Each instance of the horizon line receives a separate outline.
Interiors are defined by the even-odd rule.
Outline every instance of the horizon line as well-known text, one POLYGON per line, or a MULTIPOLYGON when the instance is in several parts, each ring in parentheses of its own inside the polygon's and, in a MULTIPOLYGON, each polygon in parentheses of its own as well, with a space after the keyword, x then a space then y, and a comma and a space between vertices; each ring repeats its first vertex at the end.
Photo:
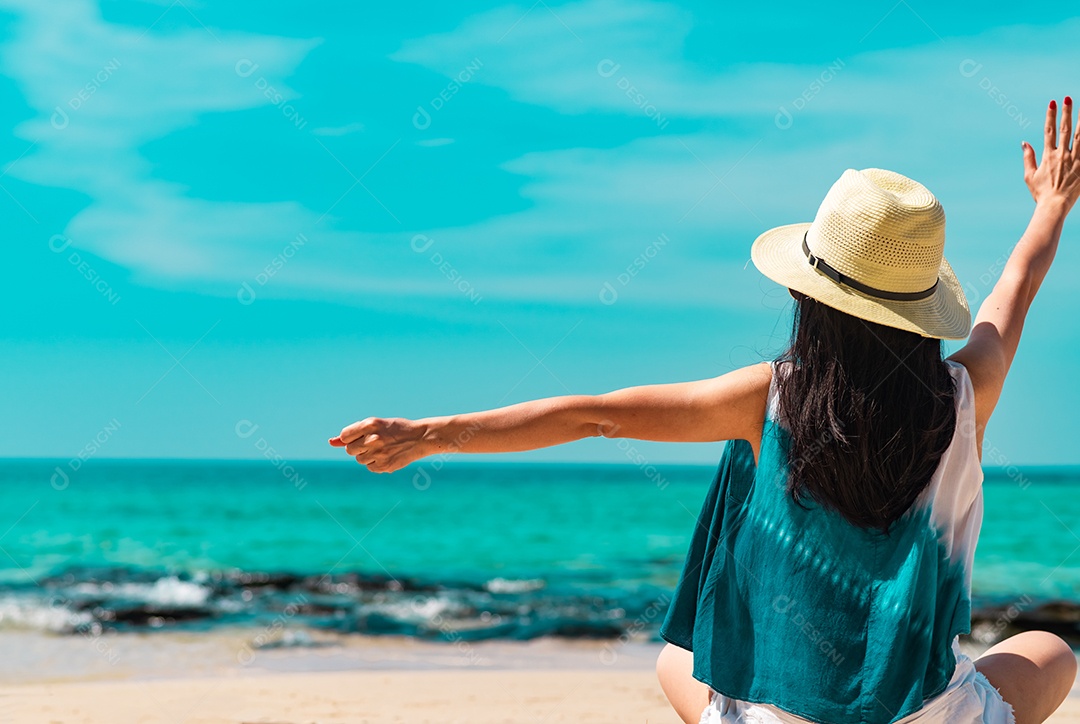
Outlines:
MULTIPOLYGON (((247 463, 262 464, 269 463, 274 466, 322 464, 338 466, 355 465, 362 468, 360 464, 347 460, 336 460, 325 458, 282 459, 277 461, 262 457, 94 457, 82 461, 80 466, 95 463, 247 463)), ((643 466, 632 462, 572 460, 488 460, 472 458, 455 460, 442 460, 442 466, 466 467, 506 466, 513 467, 538 467, 577 466, 639 468, 643 466)), ((1010 464, 994 466, 980 465, 985 474, 1010 475, 1009 470, 1080 471, 1080 464, 1010 464)), ((81 458, 76 457, 21 457, 0 455, 0 464, 17 462, 34 463, 68 463, 81 458)), ((687 462, 649 461, 646 465, 671 467, 694 468, 716 468, 719 462, 687 462)), ((415 462, 395 472, 407 471, 415 462)))

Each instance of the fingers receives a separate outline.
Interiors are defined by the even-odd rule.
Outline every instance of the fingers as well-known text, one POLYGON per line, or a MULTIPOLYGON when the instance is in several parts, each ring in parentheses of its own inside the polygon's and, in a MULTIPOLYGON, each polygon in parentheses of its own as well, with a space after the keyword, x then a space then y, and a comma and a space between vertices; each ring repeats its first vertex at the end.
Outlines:
POLYGON ((1035 151, 1030 144, 1025 141, 1022 143, 1023 153, 1024 175, 1025 180, 1030 180, 1032 176, 1037 170, 1037 164, 1035 151))
POLYGON ((1062 111, 1062 116, 1060 128, 1060 139, 1061 145, 1065 151, 1069 151, 1069 145, 1072 134, 1072 100, 1070 96, 1066 96, 1064 100, 1062 111))
POLYGON ((355 456, 364 453, 365 451, 381 449, 383 445, 383 441, 378 434, 372 433, 354 441, 346 446, 346 452, 351 455, 355 456))
POLYGON ((402 452, 402 443, 394 429, 401 422, 395 419, 367 418, 350 425, 343 429, 339 436, 329 439, 329 445, 336 447, 343 447, 347 453, 355 458, 358 463, 367 467, 371 472, 382 473, 394 472, 416 457, 402 452))
POLYGON ((388 473, 393 472, 401 467, 397 462, 397 456, 363 454, 355 456, 358 463, 367 467, 369 471, 377 473, 388 473))
POLYGON ((366 419, 356 422, 344 428, 341 432, 339 437, 346 445, 364 436, 377 431, 382 421, 377 418, 366 418, 366 419))
MULTIPOLYGON (((1080 142, 1080 122, 1078 122, 1075 134, 1072 139, 1072 153, 1077 153, 1078 142, 1080 142)), ((1070 96, 1066 96, 1065 101, 1066 105, 1071 109, 1073 104, 1070 96)), ((1071 110, 1070 111, 1070 117, 1071 115, 1071 110)))
POLYGON ((1055 150, 1056 146, 1056 100, 1051 100, 1048 106, 1044 130, 1044 157, 1049 152, 1055 150))

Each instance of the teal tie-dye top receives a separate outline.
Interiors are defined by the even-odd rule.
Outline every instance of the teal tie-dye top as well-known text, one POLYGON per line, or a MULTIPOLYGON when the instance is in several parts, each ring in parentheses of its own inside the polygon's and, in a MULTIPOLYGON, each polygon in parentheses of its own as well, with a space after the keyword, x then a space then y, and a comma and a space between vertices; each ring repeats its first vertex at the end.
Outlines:
POLYGON ((836 513, 807 500, 797 505, 787 492, 787 431, 778 412, 775 377, 791 364, 774 362, 758 466, 748 441, 729 440, 698 521, 684 569, 660 633, 669 642, 694 652, 694 677, 730 699, 767 704, 812 721, 887 724, 914 712, 948 685, 956 665, 952 644, 957 634, 970 632, 971 566, 982 518, 982 472, 975 443, 974 394, 966 369, 957 362, 946 361, 956 382, 957 430, 930 483, 888 535, 855 527, 836 513))

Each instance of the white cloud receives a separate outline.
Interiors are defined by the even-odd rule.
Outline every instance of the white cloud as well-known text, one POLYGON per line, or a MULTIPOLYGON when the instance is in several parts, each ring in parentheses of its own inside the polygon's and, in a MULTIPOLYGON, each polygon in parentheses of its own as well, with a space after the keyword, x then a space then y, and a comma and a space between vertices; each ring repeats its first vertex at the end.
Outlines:
MULTIPOLYGON (((524 179, 525 210, 468 225, 388 234, 323 230, 334 220, 296 203, 232 203, 190 198, 182 186, 158 180, 138 149, 142 144, 197 122, 201 114, 276 105, 288 125, 304 99, 277 79, 289 77, 317 41, 188 29, 166 35, 105 23, 89 0, 58 0, 45 7, 30 0, 0 0, 20 16, 0 61, 38 114, 16 131, 38 145, 9 172, 31 182, 78 190, 92 200, 65 229, 75 245, 129 268, 141 282, 229 295, 263 271, 301 233, 308 239, 261 294, 348 298, 358 292, 391 295, 456 295, 463 279, 484 296, 592 300, 605 282, 618 277, 662 234, 669 240, 624 293, 674 303, 757 305, 761 281, 751 267, 742 275, 753 237, 768 226, 808 219, 830 183, 848 166, 885 165, 915 175, 933 171, 932 189, 948 200, 953 252, 989 262, 1016 239, 1001 231, 1019 223, 1028 204, 1018 180, 986 175, 987 153, 1018 134, 1036 141, 1039 123, 1025 130, 998 105, 1003 94, 1028 114, 1042 107, 1047 57, 1027 50, 1051 47, 1063 75, 1080 57, 1059 39, 1076 30, 1076 22, 1053 30, 1002 31, 940 45, 851 56, 799 111, 794 102, 823 71, 817 66, 754 64, 708 72, 681 58, 692 18, 674 5, 634 0, 592 0, 556 7, 557 17, 540 6, 503 8, 473 17, 453 32, 407 42, 393 57, 452 75, 479 58, 483 63, 470 81, 502 88, 515 98, 570 113, 602 111, 644 116, 650 103, 663 118, 736 117, 725 129, 675 133, 643 117, 642 138, 611 148, 570 148, 526 154, 503 165, 524 179), (792 108, 794 128, 786 131, 773 122, 780 104, 792 108), (647 97, 643 107, 618 86, 623 76, 647 97), (435 241, 421 253, 409 242, 418 231, 435 241), (983 65, 968 77, 959 70, 967 57, 983 65), (995 100, 981 85, 985 77, 999 89, 995 100), (53 124, 58 105, 68 118, 53 124), (804 128, 820 129, 808 141, 804 128)), ((357 123, 312 132, 340 136, 363 130, 357 123)))
MULTIPOLYGON (((921 179, 945 201, 950 221, 950 256, 978 275, 1017 239, 1031 205, 1020 178, 1020 138, 1038 145, 1046 100, 1069 92, 1070 70, 1080 63, 1080 50, 1071 40, 1080 29, 1080 19, 1049 27, 1006 27, 918 46, 858 53, 819 64, 746 63, 709 70, 684 58, 684 46, 693 24, 690 13, 672 4, 642 0, 583 0, 557 6, 506 6, 471 17, 454 30, 405 42, 393 59, 422 66, 450 77, 471 57, 482 58, 484 67, 470 82, 497 87, 514 99, 571 114, 602 112, 641 118, 640 139, 620 148, 543 152, 512 161, 505 167, 531 179, 524 192, 537 205, 511 220, 496 220, 532 240, 559 233, 601 245, 618 243, 634 230, 671 222, 721 175, 723 180, 679 226, 706 263, 718 255, 733 261, 745 240, 771 225, 809 219, 828 186, 846 167, 886 166, 921 179), (672 122, 680 119, 724 129, 675 133, 672 122), (722 246, 709 252, 710 238, 722 246), (743 161, 738 158, 760 141, 743 161)), ((702 269, 688 259, 680 272, 693 275, 702 269)), ((491 226, 483 224, 469 230, 477 239, 491 226)))
POLYGON ((321 127, 313 129, 312 133, 319 136, 328 136, 335 137, 348 135, 364 131, 366 126, 363 123, 356 122, 336 127, 321 127))
POLYGON ((456 139, 450 138, 435 138, 431 139, 425 139, 416 141, 416 145, 424 147, 436 147, 448 145, 454 143, 456 139))
MULTIPOLYGON (((183 187, 152 178, 152 169, 138 151, 141 144, 197 122, 200 114, 248 109, 269 104, 279 107, 287 124, 298 94, 275 79, 289 75, 317 42, 234 33, 213 35, 201 28, 164 35, 104 22, 94 4, 85 0, 58 0, 45 5, 28 0, 2 0, 0 6, 17 14, 13 37, 2 49, 4 72, 17 83, 37 116, 17 126, 16 134, 34 143, 32 150, 11 169, 10 174, 40 185, 76 189, 91 198, 90 206, 76 215, 65 230, 76 246, 133 269, 139 277, 173 279, 236 277, 237 267, 227 262, 246 249, 274 248, 283 228, 301 230, 315 221, 311 212, 292 204, 224 203, 188 198, 183 187)), ((184 12, 175 6, 168 12, 184 12)))
POLYGON ((474 57, 482 59, 484 67, 469 81, 504 89, 515 99, 572 114, 601 111, 641 116, 648 106, 662 118, 752 117, 771 123, 782 105, 797 114, 826 116, 844 114, 886 123, 937 112, 939 121, 954 129, 964 122, 971 126, 969 117, 955 113, 957 87, 977 86, 987 75, 995 91, 991 106, 1004 96, 1023 115, 1037 114, 1043 107, 1044 87, 1033 79, 1047 77, 1047 60, 1058 79, 1065 79, 1065 64, 1080 59, 1080 52, 1068 41, 1080 28, 1080 20, 1071 20, 1050 28, 1011 27, 995 29, 972 37, 929 42, 920 46, 858 53, 818 63, 747 63, 709 69, 686 59, 684 47, 693 27, 693 14, 674 4, 649 0, 581 0, 546 9, 543 5, 503 7, 472 16, 452 31, 406 41, 391 58, 421 66, 451 77, 474 57), (966 69, 979 68, 974 76, 961 76, 960 64, 971 59, 966 69))

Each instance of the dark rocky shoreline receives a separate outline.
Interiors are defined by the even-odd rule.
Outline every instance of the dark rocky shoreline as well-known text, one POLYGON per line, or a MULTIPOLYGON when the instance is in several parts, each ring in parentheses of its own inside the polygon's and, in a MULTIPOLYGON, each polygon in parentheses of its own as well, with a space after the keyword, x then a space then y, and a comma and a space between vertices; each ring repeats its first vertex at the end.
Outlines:
MULTIPOLYGON (((0 595, 20 602, 22 608, 51 608, 54 633, 165 630, 209 630, 226 624, 279 629, 307 627, 348 634, 401 635, 431 640, 527 640, 547 636, 575 639, 616 639, 631 636, 659 641, 658 630, 670 596, 669 590, 652 586, 636 588, 565 586, 555 589, 542 580, 434 580, 383 573, 345 572, 328 576, 304 575, 290 572, 222 571, 195 576, 129 567, 71 567, 40 580, 38 586, 0 586, 0 595)), ((978 645, 989 645, 1022 631, 1047 629, 1080 648, 1080 603, 1064 600, 1039 600, 1023 595, 1011 601, 975 601, 970 635, 962 637, 978 645)), ((20 623, 0 616, 0 625, 20 623)))
POLYGON ((1018 633, 1031 630, 1045 630, 1060 636, 1076 648, 1080 648, 1080 603, 1064 600, 1037 601, 1025 595, 1011 603, 979 607, 973 611, 971 633, 967 638, 981 644, 991 644, 1018 633))

